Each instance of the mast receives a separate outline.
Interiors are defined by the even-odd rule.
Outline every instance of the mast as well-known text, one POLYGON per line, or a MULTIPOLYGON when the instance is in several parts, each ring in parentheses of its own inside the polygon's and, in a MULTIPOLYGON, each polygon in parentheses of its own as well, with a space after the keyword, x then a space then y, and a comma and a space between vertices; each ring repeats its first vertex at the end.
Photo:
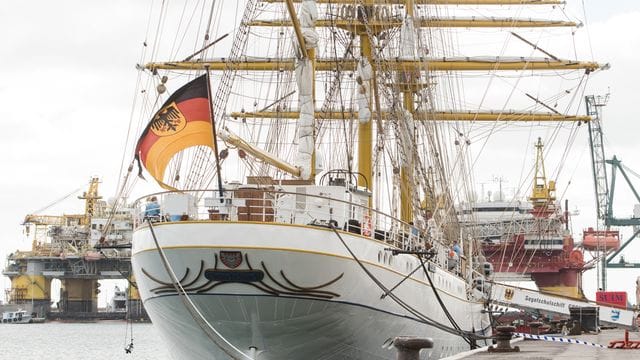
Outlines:
MULTIPOLYGON (((359 33, 361 49, 361 59, 358 64, 358 74, 361 83, 359 89, 360 94, 359 109, 358 140, 358 172, 362 175, 357 177, 358 186, 367 187, 369 191, 373 192, 374 187, 372 165, 372 144, 373 140, 371 111, 365 111, 371 108, 372 100, 372 95, 370 90, 371 84, 371 79, 375 79, 376 75, 376 69, 374 65, 375 60, 372 55, 372 45, 369 32, 364 31, 359 33)), ((368 21, 368 15, 365 9, 374 4, 374 0, 364 0, 365 7, 358 8, 356 11, 366 25, 368 21)), ((371 205, 371 198, 368 204, 371 205)))
MULTIPOLYGON (((400 198, 401 210, 400 219, 406 222, 413 222, 413 205, 411 199, 414 161, 413 156, 413 148, 406 145, 407 151, 405 151, 405 160, 400 170, 400 198)), ((403 103, 404 110, 408 113, 404 120, 404 124, 399 125, 407 127, 407 136, 411 142, 407 145, 412 144, 414 139, 414 125, 413 121, 415 108, 413 86, 416 78, 419 78, 420 74, 412 71, 407 71, 398 75, 402 89, 403 103)), ((415 58, 416 54, 415 41, 416 35, 414 25, 414 4, 413 0, 406 0, 406 15, 401 31, 401 54, 403 58, 415 58)))
MULTIPOLYGON (((446 72, 486 71, 492 73, 506 71, 529 71, 584 70, 586 74, 602 68, 599 63, 560 59, 547 54, 542 57, 449 57, 430 54, 422 49, 420 28, 503 27, 513 28, 566 27, 579 26, 573 21, 478 17, 467 18, 434 16, 419 9, 434 5, 557 5, 562 1, 545 0, 351 0, 261 0, 266 3, 284 3, 289 16, 275 19, 244 18, 241 25, 247 27, 293 27, 296 56, 271 58, 254 57, 234 54, 227 58, 148 63, 144 66, 150 70, 191 71, 195 70, 256 72, 261 73, 295 71, 298 82, 299 109, 293 109, 287 105, 274 107, 268 106, 261 110, 254 104, 253 112, 238 108, 228 112, 229 118, 238 123, 248 120, 272 119, 279 121, 298 119, 291 126, 297 126, 298 157, 292 164, 277 158, 277 152, 262 151, 229 132, 225 142, 249 152, 252 156, 296 177, 311 181, 315 178, 316 125, 318 121, 342 121, 348 124, 357 118, 356 151, 357 185, 375 193, 373 161, 376 149, 374 131, 382 132, 385 120, 396 129, 395 138, 401 144, 389 153, 399 155, 400 164, 392 160, 394 168, 393 180, 400 188, 400 218, 407 223, 413 221, 416 198, 423 189, 435 187, 420 179, 419 191, 415 184, 415 177, 430 171, 424 166, 421 153, 416 150, 416 128, 427 132, 429 149, 426 153, 445 155, 438 149, 442 135, 434 124, 421 128, 427 121, 511 121, 524 122, 561 121, 588 122, 592 117, 551 113, 503 110, 494 111, 434 109, 433 101, 427 102, 421 95, 434 85, 425 79, 446 72), (355 86, 355 106, 333 110, 331 106, 334 85, 327 91, 322 109, 316 109, 316 72, 326 72, 318 75, 319 81, 338 83, 343 80, 339 75, 345 71, 356 78, 348 81, 355 86), (351 58, 333 58, 325 51, 315 52, 319 34, 311 34, 317 27, 331 27, 330 31, 346 33, 349 37, 339 45, 346 48, 345 54, 351 53, 351 40, 360 46, 359 54, 351 58), (337 5, 339 13, 319 20, 315 3, 337 5), (301 68, 305 68, 304 81, 298 74, 301 68), (304 90, 301 84, 306 82, 312 85, 304 90), (399 57, 395 52, 398 41, 400 46, 399 57), (325 73, 336 72, 335 78, 325 73), (390 7, 394 4, 405 5, 401 7, 390 7)), ((436 159, 436 183, 447 176, 436 159)), ((442 203, 452 204, 451 199, 444 196, 442 203)), ((435 192, 445 191, 445 185, 435 192)))

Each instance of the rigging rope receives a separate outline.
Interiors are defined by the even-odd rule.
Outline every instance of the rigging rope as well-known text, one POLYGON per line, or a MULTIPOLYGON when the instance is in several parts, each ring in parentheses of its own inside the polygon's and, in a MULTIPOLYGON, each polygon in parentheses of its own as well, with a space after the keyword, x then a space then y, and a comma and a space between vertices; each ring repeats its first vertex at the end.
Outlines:
POLYGON ((47 205, 31 213, 34 214, 38 214, 41 212, 46 210, 55 205, 65 200, 75 194, 79 192, 84 188, 80 187, 47 205))
POLYGON ((483 336, 467 331, 457 329, 441 324, 418 311, 398 297, 392 292, 378 279, 367 269, 347 244, 333 224, 329 224, 331 228, 351 256, 370 279, 389 297, 404 309, 417 318, 415 320, 434 327, 445 332, 462 337, 468 337, 478 339, 489 339, 492 337, 483 336))
POLYGON ((181 284, 172 268, 164 251, 160 246, 155 233, 153 225, 150 219, 147 219, 148 226, 163 266, 170 278, 175 290, 185 306, 186 309, 192 317, 195 322, 210 340, 230 357, 235 360, 253 360, 237 348, 222 336, 207 320, 197 308, 181 284))
MULTIPOLYGON (((428 280, 434 294, 439 304, 445 315, 455 329, 461 332, 463 331, 448 310, 446 306, 442 300, 436 288, 436 287, 431 278, 428 271, 424 265, 424 259, 421 257, 419 257, 421 267, 424 273, 428 280)), ((461 335, 463 338, 473 349, 471 337, 461 335)))

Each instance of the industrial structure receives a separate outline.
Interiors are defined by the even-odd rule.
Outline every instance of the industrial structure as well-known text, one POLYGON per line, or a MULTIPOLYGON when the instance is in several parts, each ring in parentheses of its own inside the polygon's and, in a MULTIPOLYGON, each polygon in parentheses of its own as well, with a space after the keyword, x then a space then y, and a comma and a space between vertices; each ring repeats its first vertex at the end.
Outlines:
POLYGON ((584 241, 590 240, 596 257, 600 262, 599 287, 607 291, 607 268, 640 268, 640 264, 627 262, 622 255, 617 261, 613 261, 630 243, 640 235, 640 210, 637 204, 632 217, 620 217, 614 215, 614 196, 616 188, 616 176, 618 172, 622 175, 634 197, 635 201, 640 204, 640 196, 630 179, 629 173, 639 177, 637 173, 623 165, 621 160, 614 156, 608 161, 605 156, 602 123, 602 109, 607 104, 609 96, 595 96, 591 95, 586 97, 586 104, 587 114, 593 119, 589 124, 590 145, 595 192, 596 205, 598 220, 598 226, 596 230, 588 229, 584 234, 584 241), (619 240, 614 243, 613 238, 619 238, 619 232, 611 227, 632 227, 632 234, 621 246, 619 240), (607 165, 611 165, 611 173, 607 172, 607 165))
POLYGON ((568 213, 562 211, 556 201, 556 185, 554 180, 547 180, 543 157, 543 145, 540 138, 535 145, 536 158, 532 189, 528 202, 508 202, 502 201, 477 203, 465 211, 469 214, 464 217, 465 222, 482 241, 483 254, 496 271, 496 280, 533 280, 541 291, 578 299, 585 299, 581 284, 582 273, 590 267, 584 261, 582 249, 577 248, 568 228, 568 213))
POLYGON ((567 203, 563 213, 557 203, 555 193, 556 185, 553 180, 547 181, 543 159, 543 146, 539 138, 536 147, 536 160, 532 191, 527 204, 502 202, 479 203, 463 211, 474 216, 466 216, 467 223, 483 241, 483 253, 496 270, 497 280, 534 280, 540 291, 580 299, 585 299, 581 289, 581 276, 584 271, 599 265, 598 286, 603 292, 607 290, 607 268, 639 268, 640 264, 627 262, 621 253, 629 243, 640 235, 640 205, 636 205, 633 216, 622 218, 614 215, 614 198, 617 174, 621 174, 636 201, 640 204, 640 195, 631 182, 629 174, 640 176, 627 167, 615 156, 608 160, 605 156, 602 125, 602 108, 607 104, 608 96, 585 96, 588 119, 589 138, 598 223, 583 231, 581 244, 575 242, 568 229, 569 218, 567 203), (632 227, 632 234, 622 245, 619 227, 632 227), (606 170, 610 164, 610 173, 606 170), (585 252, 589 255, 585 261, 585 252))
MULTIPOLYGON (((129 286, 128 295, 128 313, 131 318, 137 319, 146 317, 131 275, 130 250, 132 219, 130 210, 125 206, 119 207, 117 200, 109 205, 98 193, 99 179, 94 177, 90 181, 88 190, 78 197, 85 202, 84 214, 43 215, 39 214, 28 214, 24 220, 25 233, 32 242, 32 248, 28 251, 16 251, 8 256, 6 266, 2 273, 11 279, 11 288, 6 290, 7 306, 19 306, 41 316, 52 318, 88 319, 106 317, 98 312, 99 280, 110 279, 127 279, 133 286, 129 286), (59 279, 61 283, 59 302, 53 305, 51 284, 53 279, 59 279)), ((115 317, 124 317, 122 313, 115 317)))

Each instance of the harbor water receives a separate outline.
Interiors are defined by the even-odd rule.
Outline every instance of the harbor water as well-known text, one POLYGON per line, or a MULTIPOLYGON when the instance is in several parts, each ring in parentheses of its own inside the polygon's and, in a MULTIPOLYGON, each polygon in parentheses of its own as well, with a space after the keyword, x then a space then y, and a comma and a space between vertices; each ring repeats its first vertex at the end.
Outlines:
POLYGON ((95 323, 72 323, 52 322, 41 324, 22 324, 0 325, 0 359, 20 359, 25 360, 38 359, 63 360, 80 359, 113 360, 117 359, 140 360, 167 360, 171 359, 166 348, 152 324, 134 324, 132 329, 134 346, 131 353, 126 353, 124 349, 131 340, 131 327, 123 321, 104 321, 95 323))

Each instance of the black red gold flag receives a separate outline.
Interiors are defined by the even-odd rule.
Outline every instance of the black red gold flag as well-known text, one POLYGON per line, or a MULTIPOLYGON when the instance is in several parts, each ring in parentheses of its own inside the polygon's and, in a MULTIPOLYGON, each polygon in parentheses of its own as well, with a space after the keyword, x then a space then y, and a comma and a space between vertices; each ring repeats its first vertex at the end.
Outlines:
POLYGON ((141 171, 141 163, 163 188, 175 189, 163 182, 166 167, 173 156, 179 152, 187 148, 200 145, 213 147, 212 122, 209 103, 207 77, 203 75, 186 84, 173 93, 154 116, 140 136, 136 147, 135 154, 141 171))

